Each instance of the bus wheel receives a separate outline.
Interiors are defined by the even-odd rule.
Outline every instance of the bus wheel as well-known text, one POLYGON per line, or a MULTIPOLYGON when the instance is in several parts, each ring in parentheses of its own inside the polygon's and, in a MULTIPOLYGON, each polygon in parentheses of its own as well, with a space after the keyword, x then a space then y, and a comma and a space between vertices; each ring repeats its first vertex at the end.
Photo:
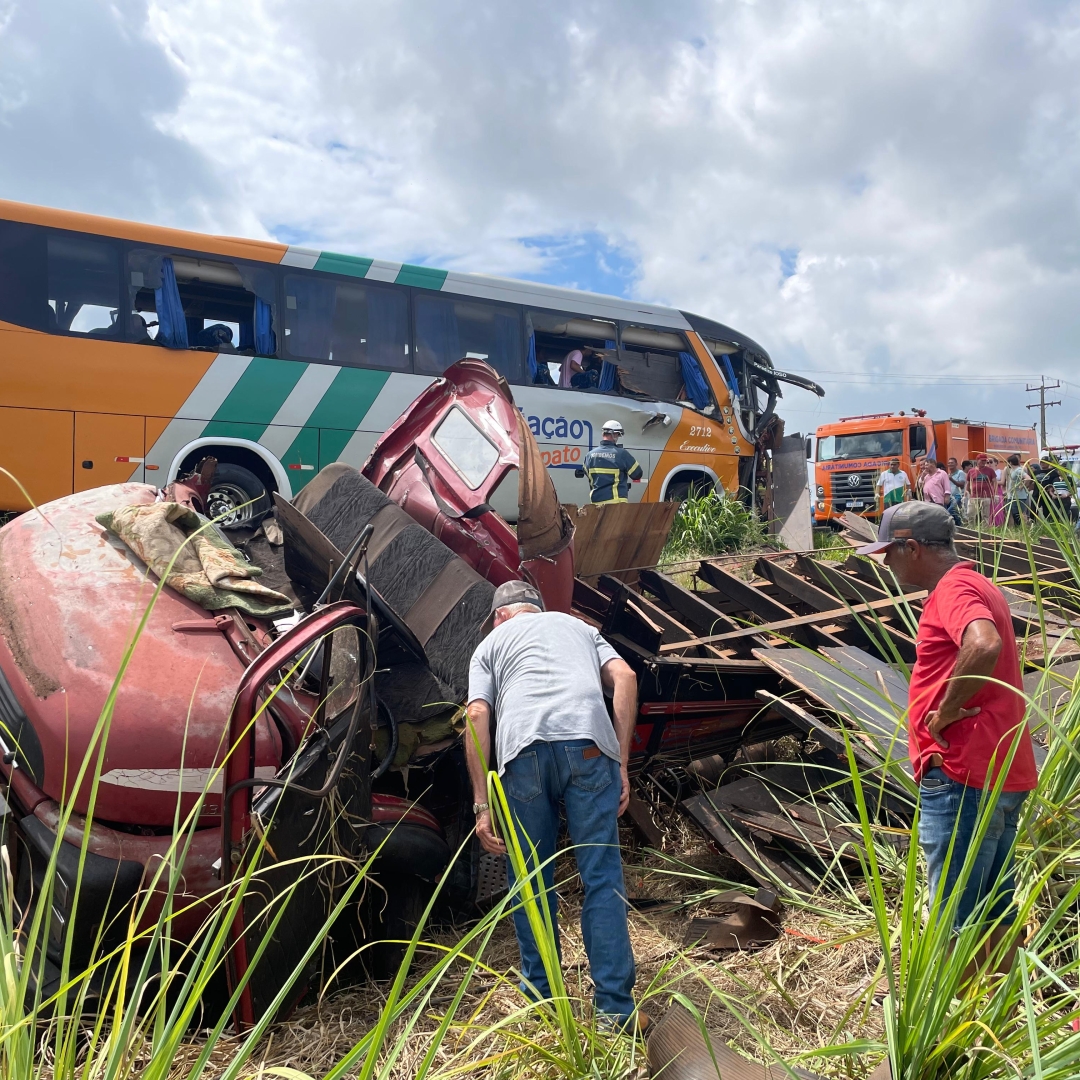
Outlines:
POLYGON ((691 496, 697 497, 707 494, 713 490, 713 485, 711 481, 704 478, 694 480, 674 481, 669 485, 665 496, 665 501, 675 501, 679 503, 685 502, 691 496))
POLYGON ((207 499, 207 515, 223 529, 236 529, 255 526, 270 510, 270 497, 263 483, 254 473, 239 465, 228 463, 218 463, 207 499))

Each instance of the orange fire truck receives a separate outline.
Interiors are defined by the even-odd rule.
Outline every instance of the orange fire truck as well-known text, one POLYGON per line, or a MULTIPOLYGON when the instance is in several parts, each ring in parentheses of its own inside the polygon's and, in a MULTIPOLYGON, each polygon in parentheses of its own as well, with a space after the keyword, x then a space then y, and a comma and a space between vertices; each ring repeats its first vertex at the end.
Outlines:
POLYGON ((959 462, 984 456, 1002 460, 1015 453, 1025 462, 1039 457, 1036 433, 1032 428, 955 419, 934 420, 917 408, 909 412, 879 413, 845 418, 816 428, 816 445, 814 516, 815 524, 823 525, 849 511, 863 516, 879 517, 882 505, 876 490, 877 479, 895 457, 914 485, 920 463, 928 457, 945 462, 952 456, 959 462))

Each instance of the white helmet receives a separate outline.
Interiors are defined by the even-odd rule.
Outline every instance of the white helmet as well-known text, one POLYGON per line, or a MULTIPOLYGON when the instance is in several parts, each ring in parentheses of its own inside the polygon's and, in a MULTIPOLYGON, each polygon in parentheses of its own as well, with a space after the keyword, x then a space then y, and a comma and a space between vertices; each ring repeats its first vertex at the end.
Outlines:
POLYGON ((613 434, 619 436, 624 435, 624 429, 620 422, 613 420, 607 420, 602 427, 603 434, 613 434))

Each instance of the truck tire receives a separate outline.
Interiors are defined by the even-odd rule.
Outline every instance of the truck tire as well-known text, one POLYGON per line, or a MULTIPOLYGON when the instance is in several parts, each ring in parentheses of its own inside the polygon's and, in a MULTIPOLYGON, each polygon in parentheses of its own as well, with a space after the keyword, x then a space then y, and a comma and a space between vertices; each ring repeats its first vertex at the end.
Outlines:
POLYGON ((268 513, 271 503, 270 497, 262 480, 249 470, 239 465, 224 462, 217 464, 207 501, 207 515, 223 529, 236 529, 254 527, 268 513))

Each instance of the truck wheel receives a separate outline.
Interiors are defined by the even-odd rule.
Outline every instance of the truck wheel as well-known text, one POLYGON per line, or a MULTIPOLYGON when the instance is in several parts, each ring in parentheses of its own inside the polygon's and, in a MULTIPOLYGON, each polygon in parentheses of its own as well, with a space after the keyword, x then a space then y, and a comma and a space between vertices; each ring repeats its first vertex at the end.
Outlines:
POLYGON ((270 510, 270 497, 263 482, 251 471, 241 466, 229 463, 218 463, 207 499, 207 515, 223 529, 237 529, 255 526, 270 510))

